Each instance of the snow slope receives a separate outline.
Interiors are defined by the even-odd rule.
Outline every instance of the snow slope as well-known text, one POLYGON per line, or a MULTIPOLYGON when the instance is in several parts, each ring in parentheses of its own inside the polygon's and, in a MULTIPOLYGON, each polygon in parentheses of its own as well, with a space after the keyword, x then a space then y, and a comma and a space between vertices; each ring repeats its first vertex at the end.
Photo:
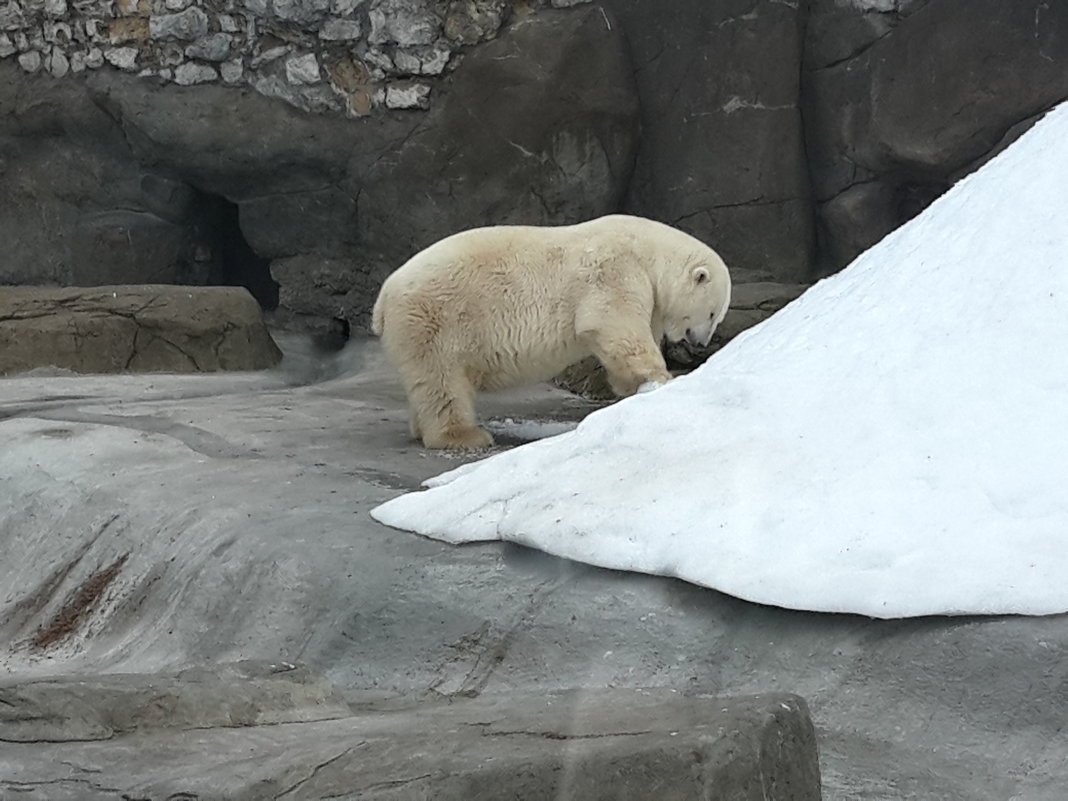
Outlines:
POLYGON ((1068 103, 1052 111, 1010 148, 941 197, 929 209, 758 327, 742 334, 697 371, 656 390, 593 413, 575 431, 529 444, 440 476, 424 491, 397 497, 372 511, 379 522, 451 542, 503 539, 606 567, 674 576, 758 602, 792 608, 898 617, 937 614, 1045 614, 1068 610, 1068 346, 1068 110, 1068 103))

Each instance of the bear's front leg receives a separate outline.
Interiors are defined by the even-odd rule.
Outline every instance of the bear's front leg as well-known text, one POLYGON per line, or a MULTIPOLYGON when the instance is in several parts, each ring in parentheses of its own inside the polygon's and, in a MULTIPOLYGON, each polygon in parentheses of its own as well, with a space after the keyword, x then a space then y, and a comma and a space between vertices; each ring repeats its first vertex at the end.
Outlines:
POLYGON ((590 332, 586 334, 591 350, 606 369, 610 386, 616 394, 622 397, 633 395, 643 384, 652 383, 660 384, 668 382, 671 377, 660 349, 653 339, 651 333, 637 333, 614 328, 590 332))

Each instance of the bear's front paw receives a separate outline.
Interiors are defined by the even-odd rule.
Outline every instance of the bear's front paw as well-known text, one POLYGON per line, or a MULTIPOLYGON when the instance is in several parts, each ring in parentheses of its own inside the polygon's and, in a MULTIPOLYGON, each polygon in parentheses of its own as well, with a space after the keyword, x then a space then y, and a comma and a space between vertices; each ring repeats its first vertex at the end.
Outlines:
POLYGON ((647 381, 638 386, 635 394, 641 394, 651 392, 664 386, 665 386, 666 382, 658 381, 647 381))

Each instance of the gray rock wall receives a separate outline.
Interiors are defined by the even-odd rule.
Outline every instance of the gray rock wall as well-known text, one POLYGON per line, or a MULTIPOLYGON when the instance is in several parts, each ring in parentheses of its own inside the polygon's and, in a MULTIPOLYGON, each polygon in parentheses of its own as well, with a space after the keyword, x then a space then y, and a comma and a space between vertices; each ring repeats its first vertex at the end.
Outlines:
POLYGON ((832 272, 918 212, 959 178, 1000 150, 1041 113, 1068 97, 1068 4, 1031 0, 1008 3, 986 0, 811 0, 802 96, 809 164, 821 240, 816 274, 832 272))
MULTIPOLYGON (((381 279, 416 249, 460 228, 502 222, 559 223, 614 211, 626 188, 638 139, 637 100, 623 38, 588 4, 572 10, 509 11, 510 27, 493 41, 473 46, 498 32, 506 7, 500 2, 427 3, 374 1, 354 5, 347 19, 366 31, 362 39, 343 45, 347 65, 339 74, 327 57, 340 46, 321 39, 322 26, 337 18, 325 12, 284 21, 277 3, 268 9, 273 28, 247 8, 239 15, 258 36, 241 40, 244 87, 229 86, 221 79, 188 86, 174 79, 180 66, 200 64, 198 55, 227 15, 215 14, 185 49, 181 65, 153 68, 186 23, 176 20, 202 20, 198 5, 173 13, 131 12, 149 26, 136 59, 142 70, 101 67, 59 77, 9 58, 0 62, 0 147, 10 191, 0 194, 0 237, 12 245, 0 270, 0 283, 96 284, 122 282, 245 283, 267 307, 280 300, 284 313, 317 326, 338 318, 363 326, 381 279), (434 104, 409 72, 416 69, 434 83, 434 104), (394 91, 419 94, 415 111, 390 98, 394 91), (465 46, 464 69, 447 71, 443 65, 465 46), (262 59, 269 52, 276 63, 297 65, 284 75, 262 59), (319 64, 323 80, 309 84, 312 60, 319 64), (432 68, 411 59, 437 52, 432 68)), ((20 5, 17 25, 31 25, 20 5)))
POLYGON ((494 223, 562 224, 621 210, 667 221, 704 239, 724 254, 738 282, 804 283, 834 271, 927 205, 955 180, 994 154, 1045 110, 1068 97, 1068 4, 1034 0, 669 0, 600 0, 0 0, 0 239, 11 244, 0 268, 0 284, 238 283, 291 320, 322 327, 331 321, 362 328, 381 279, 420 247, 459 229, 494 223))
POLYGON ((642 107, 642 143, 625 204, 629 212, 667 221, 714 245, 731 267, 736 279, 770 277, 787 282, 808 279, 813 257, 813 211, 806 164, 800 100, 800 66, 806 9, 804 3, 742 0, 672 0, 663 4, 636 0, 605 0, 628 35, 642 107))

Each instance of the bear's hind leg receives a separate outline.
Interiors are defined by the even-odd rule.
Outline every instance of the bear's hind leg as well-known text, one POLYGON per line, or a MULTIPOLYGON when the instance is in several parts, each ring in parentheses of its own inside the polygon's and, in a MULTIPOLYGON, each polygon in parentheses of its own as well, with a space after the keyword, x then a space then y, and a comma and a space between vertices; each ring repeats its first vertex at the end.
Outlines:
POLYGON ((474 401, 475 389, 466 377, 449 374, 441 377, 440 383, 423 378, 413 383, 408 393, 412 412, 412 427, 420 432, 424 446, 430 449, 479 449, 493 445, 493 438, 488 432, 477 426, 474 401))

